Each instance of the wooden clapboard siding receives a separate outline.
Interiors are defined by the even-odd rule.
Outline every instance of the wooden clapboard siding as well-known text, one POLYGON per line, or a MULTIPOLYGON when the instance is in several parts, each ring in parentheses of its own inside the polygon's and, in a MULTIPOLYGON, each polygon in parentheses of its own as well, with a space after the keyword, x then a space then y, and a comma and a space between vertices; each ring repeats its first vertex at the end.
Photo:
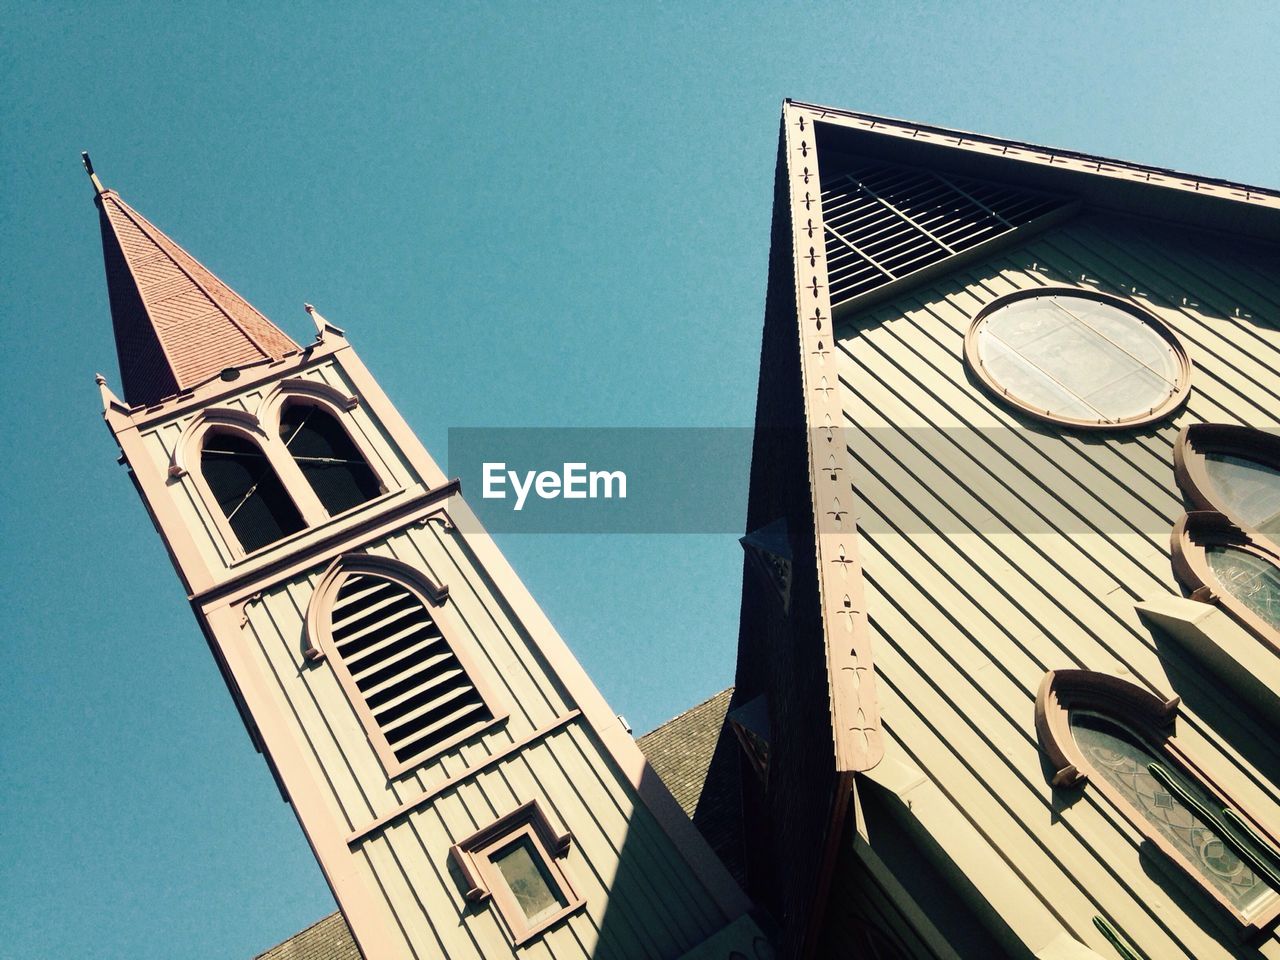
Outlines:
MULTIPOLYGON (((1172 441, 1185 423, 1208 421, 1275 427, 1280 413, 1280 293, 1272 260, 1245 245, 1160 224, 1090 212, 921 284, 886 304, 847 319, 838 330, 838 363, 854 477, 868 607, 889 757, 902 757, 919 768, 985 841, 990 861, 1007 865, 1066 932, 1108 957, 1112 950, 1093 927, 1093 916, 1108 917, 1151 957, 1257 956, 1255 947, 1234 944, 1233 925, 1180 870, 1144 850, 1142 836, 1094 789, 1056 790, 1047 783, 1034 727, 1034 695, 1046 669, 1073 667, 1123 673, 1151 690, 1184 696, 1177 733, 1186 750, 1244 805, 1269 824, 1280 825, 1280 792, 1271 778, 1280 767, 1274 734, 1235 704, 1230 693, 1140 621, 1133 604, 1144 597, 1180 592, 1169 567, 1169 532, 1184 508, 1172 472, 1172 441), (1194 365, 1192 394, 1177 414, 1150 427, 1102 436, 1064 431, 1022 419, 967 378, 962 351, 965 332, 980 307, 1011 291, 1063 284, 1130 296, 1153 312, 1182 338, 1194 365)), ((859 907, 891 922, 873 874, 859 881, 859 907)), ((1280 950, 1273 931, 1264 951, 1280 950)), ((1003 917, 1016 933, 1019 917, 1003 917)), ((1012 909, 996 901, 996 915, 1012 909)))
MULTIPOLYGON (((588 908, 543 938, 553 957, 600 956, 673 957, 704 939, 724 923, 714 904, 685 867, 666 835, 608 759, 607 751, 579 721, 504 759, 476 777, 444 790, 430 802, 354 845, 377 885, 385 891, 415 956, 487 957, 507 941, 490 908, 469 908, 448 868, 449 846, 529 799, 538 799, 561 826, 574 834, 568 865, 588 908), (442 924, 440 916, 467 919, 442 924)), ((468 643, 480 668, 492 676, 510 715, 503 724, 397 778, 387 778, 344 691, 327 665, 304 659, 302 633, 307 602, 323 570, 317 569, 281 585, 247 606, 245 632, 295 732, 290 747, 302 752, 330 792, 349 832, 356 832, 425 790, 436 789, 571 709, 570 701, 530 649, 518 626, 502 612, 481 572, 468 561, 457 537, 432 524, 403 531, 366 547, 366 552, 405 560, 451 589, 448 602, 465 632, 455 642, 468 643)))
MULTIPOLYGON (((707 939, 737 915, 706 872, 691 869, 691 851, 680 849, 641 792, 635 761, 640 755, 618 724, 617 736, 634 754, 619 757, 619 744, 606 742, 615 723, 576 666, 557 659, 559 641, 481 534, 417 516, 389 530, 371 526, 274 573, 258 557, 244 558, 197 482, 198 463, 185 463, 188 473, 169 478, 169 465, 194 455, 181 449, 200 407, 193 404, 171 417, 155 416, 142 427, 135 469, 163 478, 167 506, 195 545, 178 564, 204 563, 205 592, 192 591, 197 613, 206 621, 230 686, 244 700, 252 734, 274 761, 357 939, 380 960, 449 958, 482 960, 514 953, 492 901, 471 905, 448 851, 455 844, 531 800, 536 800, 558 830, 573 836, 564 867, 586 905, 518 952, 535 958, 676 958, 707 939), (350 551, 405 563, 447 590, 448 642, 470 662, 470 680, 492 692, 495 720, 461 742, 403 770, 385 768, 358 711, 329 661, 308 659, 307 610, 334 558, 350 551), (247 566, 250 579, 222 586, 247 566)), ((342 417, 386 485, 385 502, 393 505, 444 481, 350 351, 344 348, 293 373, 362 400, 342 417)), ((275 385, 268 380, 222 396, 212 405, 256 415, 275 385)), ((470 518, 463 503, 440 499, 440 506, 470 518)), ((379 505, 358 509, 377 519, 379 505)), ((349 530, 349 516, 334 525, 349 530)))

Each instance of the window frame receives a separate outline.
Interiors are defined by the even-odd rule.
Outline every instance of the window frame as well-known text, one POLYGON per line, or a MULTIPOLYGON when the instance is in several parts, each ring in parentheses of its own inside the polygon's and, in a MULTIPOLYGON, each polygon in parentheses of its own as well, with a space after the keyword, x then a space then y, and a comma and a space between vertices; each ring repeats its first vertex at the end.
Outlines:
POLYGON ((1194 865, 1103 776, 1095 775, 1070 726, 1070 711, 1083 710, 1096 713, 1141 737, 1182 775, 1197 784, 1225 808, 1233 809, 1254 833, 1275 847, 1280 845, 1274 835, 1183 750, 1175 735, 1180 702, 1177 696, 1165 699, 1133 682, 1109 674, 1079 669, 1048 670, 1039 686, 1035 704, 1035 725, 1040 746, 1053 768, 1052 787, 1062 789, 1092 783, 1128 823, 1157 848, 1234 920, 1242 932, 1263 931, 1280 919, 1280 891, 1273 888, 1273 900, 1253 915, 1245 915, 1208 881, 1194 865))
POLYGON ((473 904, 482 904, 487 900, 492 902, 515 947, 522 947, 583 908, 587 902, 578 892, 560 861, 567 857, 572 840, 571 833, 557 833, 537 800, 530 800, 452 846, 450 855, 467 885, 464 899, 473 904), (529 838, 544 870, 559 887, 558 893, 567 905, 531 925, 493 858, 495 853, 524 837, 529 838))
POLYGON ((1215 485, 1209 474, 1207 459, 1210 454, 1237 456, 1280 471, 1280 435, 1246 426, 1223 424, 1198 423, 1187 425, 1180 431, 1173 450, 1175 481, 1195 511, 1213 511, 1225 516, 1231 523, 1257 540, 1265 541, 1273 548, 1280 547, 1264 533, 1248 524, 1215 495, 1215 485))
POLYGON ((171 485, 190 477, 196 493, 196 500, 202 503, 205 511, 228 551, 230 564, 265 553, 304 535, 327 515, 291 457, 281 457, 279 449, 254 415, 236 408, 205 408, 188 423, 173 451, 167 473, 171 485), (262 451, 305 525, 301 529, 251 551, 245 549, 204 476, 202 459, 205 440, 212 431, 236 434, 255 445, 262 451))
POLYGON ((1215 510, 1199 510, 1184 514, 1174 526, 1171 536, 1171 561, 1174 575, 1193 600, 1216 605, 1276 653, 1280 655, 1280 631, 1268 623, 1231 592, 1223 587, 1209 563, 1206 548, 1212 546, 1228 547, 1250 554, 1280 570, 1280 552, 1264 537, 1235 524, 1229 516, 1215 510))
POLYGON ((362 430, 352 428, 350 413, 359 407, 359 398, 353 394, 346 394, 325 382, 302 378, 290 378, 280 382, 260 403, 255 415, 260 424, 271 424, 271 436, 284 447, 285 455, 296 468, 307 489, 316 499, 326 520, 346 516, 387 495, 393 491, 392 481, 376 452, 368 442, 362 430), (279 433, 280 419, 289 405, 302 405, 318 407, 332 415, 360 455, 378 483, 381 490, 377 495, 338 513, 328 513, 279 433))
POLYGON ((348 553, 337 558, 320 579, 308 605, 305 618, 304 657, 311 665, 327 661, 389 779, 397 778, 420 768, 427 762, 505 723, 509 715, 486 671, 480 668, 479 659, 470 649, 471 644, 459 640, 464 634, 445 605, 450 596, 447 585, 437 586, 424 574, 403 561, 367 553, 348 553), (342 586, 349 577, 362 575, 378 577, 397 583, 421 602, 490 715, 404 760, 398 758, 332 638, 332 612, 342 586))
POLYGON ((1190 394, 1193 366, 1188 353, 1177 334, 1153 312, 1130 300, 1096 290, 1065 286, 1045 286, 1019 290, 996 298, 983 306, 974 317, 965 334, 963 352, 966 367, 988 394, 1005 406, 1039 421, 1082 431, 1115 431, 1139 428, 1165 419, 1182 405, 1190 394), (978 333, 990 315, 1019 300, 1054 296, 1071 297, 1092 300, 1120 309, 1147 326, 1171 346, 1179 366, 1179 387, 1159 406, 1146 415, 1116 422, 1079 419, 1057 415, 1031 405, 1011 393, 990 374, 981 360, 978 349, 978 333))

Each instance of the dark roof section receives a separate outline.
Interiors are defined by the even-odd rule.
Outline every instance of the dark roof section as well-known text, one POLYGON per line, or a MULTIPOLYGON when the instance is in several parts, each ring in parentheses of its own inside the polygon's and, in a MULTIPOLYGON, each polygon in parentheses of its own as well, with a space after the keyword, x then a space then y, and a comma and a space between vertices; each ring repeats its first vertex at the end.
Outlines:
POLYGON ((1280 243, 1280 190, 1057 148, 865 113, 788 100, 797 107, 813 111, 819 123, 818 153, 845 152, 878 161, 947 170, 958 174, 1033 189, 1069 195, 1100 208, 1210 229, 1280 243))
POLYGON ((336 912, 324 918, 282 943, 259 955, 255 960, 363 960, 341 913, 336 912))
POLYGON ((224 369, 279 358, 299 350, 298 345, 216 276, 110 190, 104 190, 95 197, 99 209, 106 275, 125 400, 132 405, 153 404, 211 379, 224 369))
POLYGON ((725 721, 734 689, 730 687, 685 712, 640 738, 637 742, 655 770, 702 835, 740 885, 745 885, 740 768, 741 749, 725 721))
POLYGON ((688 816, 693 817, 699 805, 707 775, 734 689, 730 687, 695 706, 637 739, 637 743, 655 771, 688 816))
MULTIPOLYGON (((737 766, 722 762, 726 758, 736 762, 736 744, 732 735, 720 738, 733 689, 729 688, 675 717, 636 741, 668 789, 719 853, 725 837, 740 838, 740 819, 736 802, 737 766), (722 769, 733 776, 718 774, 722 769), (708 769, 714 772, 709 781, 708 769)), ((346 922, 337 911, 255 958, 255 960, 362 960, 346 922)), ((732 873, 741 873, 732 862, 727 863, 732 873)))

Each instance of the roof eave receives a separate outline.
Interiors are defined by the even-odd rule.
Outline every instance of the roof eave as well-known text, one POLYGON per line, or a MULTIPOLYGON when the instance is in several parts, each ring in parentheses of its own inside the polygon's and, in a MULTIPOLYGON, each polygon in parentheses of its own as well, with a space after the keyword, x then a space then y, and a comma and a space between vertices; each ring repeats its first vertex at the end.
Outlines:
POLYGON ((1280 244, 1280 190, 1057 148, 859 112, 788 100, 787 107, 820 123, 828 147, 886 161, 943 170, 980 179, 993 179, 1020 187, 1072 195, 1088 205, 1117 212, 1175 222, 1255 240, 1280 244))
POLYGON ((873 768, 884 754, 856 525, 847 478, 853 475, 848 445, 842 442, 843 412, 837 389, 839 382, 830 351, 833 323, 822 244, 809 238, 815 230, 821 238, 821 199, 820 178, 811 111, 784 105, 782 134, 787 166, 787 192, 791 210, 792 262, 796 270, 796 312, 809 453, 809 478, 816 536, 819 589, 826 655, 836 774, 852 773, 873 768), (803 259, 814 264, 812 271, 801 269, 803 259))

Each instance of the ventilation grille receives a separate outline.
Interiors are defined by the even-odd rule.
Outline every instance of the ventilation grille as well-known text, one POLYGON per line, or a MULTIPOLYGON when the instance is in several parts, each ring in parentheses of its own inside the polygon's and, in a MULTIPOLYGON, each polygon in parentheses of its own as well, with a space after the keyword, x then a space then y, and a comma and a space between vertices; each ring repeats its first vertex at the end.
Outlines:
POLYGON ((404 762, 493 717, 466 672, 420 599, 399 583, 375 576, 355 575, 342 584, 332 614, 332 638, 340 656, 397 760, 404 762))
POLYGON ((931 172, 856 160, 838 174, 823 181, 822 197, 831 303, 834 309, 865 293, 1012 230, 1067 204, 1064 199, 931 172))

